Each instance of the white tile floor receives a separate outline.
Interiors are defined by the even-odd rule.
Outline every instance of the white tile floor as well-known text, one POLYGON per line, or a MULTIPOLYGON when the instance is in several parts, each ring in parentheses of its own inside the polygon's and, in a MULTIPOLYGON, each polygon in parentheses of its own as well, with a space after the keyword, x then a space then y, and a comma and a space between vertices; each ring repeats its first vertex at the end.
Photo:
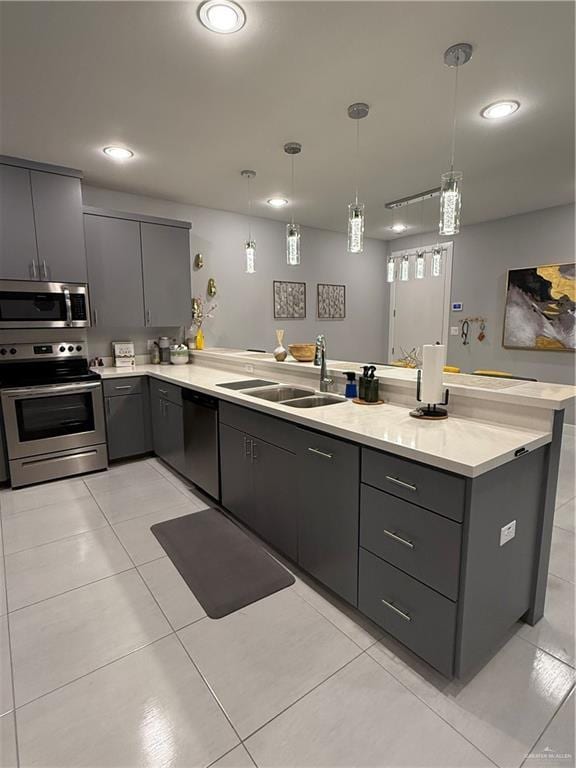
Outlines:
POLYGON ((104 473, 0 494, 3 546, 0 573, 0 768, 36 766, 55 768, 177 768, 214 765, 220 768, 370 766, 391 768, 489 766, 511 767, 574 766, 574 516, 574 436, 570 433, 564 445, 545 618, 534 628, 521 623, 495 658, 469 681, 447 681, 362 617, 297 571, 295 585, 216 622, 208 618, 148 529, 155 522, 203 509, 210 503, 154 458, 126 464, 104 473))

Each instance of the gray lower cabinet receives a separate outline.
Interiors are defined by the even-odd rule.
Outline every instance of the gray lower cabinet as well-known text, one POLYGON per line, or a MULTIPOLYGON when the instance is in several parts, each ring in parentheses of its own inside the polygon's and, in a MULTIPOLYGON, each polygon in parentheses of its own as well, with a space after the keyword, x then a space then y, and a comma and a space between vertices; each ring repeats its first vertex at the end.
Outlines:
POLYGON ((140 237, 140 224, 136 221, 84 213, 84 224, 92 321, 93 326, 111 327, 142 328, 144 324, 144 302, 141 260, 140 237))
POLYGON ((191 286, 189 229, 144 222, 140 224, 142 256, 142 270, 144 285, 145 315, 145 324, 149 327, 163 327, 187 325, 191 322, 191 286))
POLYGON ((286 492, 286 479, 293 476, 296 458, 293 453, 258 439, 237 429, 220 423, 220 445, 222 504, 244 523, 281 552, 293 560, 297 560, 297 509, 292 495, 286 492))
POLYGON ((82 216, 81 173, 69 169, 55 168, 26 161, 3 157, 0 166, 0 279, 14 279, 86 283, 87 273, 82 216))
POLYGON ((0 482, 5 482, 9 480, 9 467, 4 425, 3 413, 0 406, 0 482))
POLYGON ((144 396, 138 394, 105 398, 109 459, 113 460, 140 455, 150 450, 150 440, 146 422, 148 417, 144 396))
POLYGON ((151 392, 151 409, 154 452, 168 464, 181 473, 185 471, 184 426, 183 408, 156 392, 151 392))
POLYGON ((357 605, 358 573, 360 449, 356 446, 341 440, 305 430, 300 430, 300 448, 297 455, 296 478, 297 491, 294 502, 298 507, 298 562, 307 571, 351 604, 357 605))
POLYGON ((0 164, 0 278, 27 280, 38 275, 38 256, 36 244, 30 173, 27 169, 0 164))

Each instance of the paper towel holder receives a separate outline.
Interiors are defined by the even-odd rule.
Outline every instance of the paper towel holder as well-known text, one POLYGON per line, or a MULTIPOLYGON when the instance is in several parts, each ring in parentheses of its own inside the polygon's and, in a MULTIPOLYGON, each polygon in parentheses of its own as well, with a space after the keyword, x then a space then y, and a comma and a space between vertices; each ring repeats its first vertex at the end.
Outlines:
MULTIPOLYGON (((410 417, 433 420, 447 419, 448 415, 447 409, 438 406, 448 405, 449 397, 449 391, 447 387, 444 392, 444 398, 442 402, 438 404, 430 404, 430 403, 410 411, 410 417)), ((421 386, 422 370, 418 368, 417 375, 417 389, 416 398, 418 402, 422 402, 420 395, 421 393, 421 386)))

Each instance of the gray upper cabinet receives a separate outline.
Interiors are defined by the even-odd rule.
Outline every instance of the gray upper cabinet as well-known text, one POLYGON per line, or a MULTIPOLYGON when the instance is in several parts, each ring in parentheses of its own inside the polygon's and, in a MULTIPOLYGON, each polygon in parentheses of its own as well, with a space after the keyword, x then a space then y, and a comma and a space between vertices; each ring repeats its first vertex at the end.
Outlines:
POLYGON ((141 227, 142 266, 144 285, 146 327, 162 327, 188 325, 191 320, 191 285, 189 232, 187 228, 148 223, 142 222, 141 227))
POLYGON ((31 171, 32 197, 33 201, 40 272, 40 279, 44 280, 83 283, 87 282, 87 274, 82 215, 82 197, 80 179, 57 174, 31 171))
POLYGON ((38 267, 30 175, 27 169, 0 164, 0 277, 6 279, 33 279, 35 271, 38 278, 38 267))
POLYGON ((135 221, 95 215, 84 214, 84 223, 88 269, 88 276, 92 309, 92 325, 108 327, 142 327, 144 323, 144 305, 140 243, 140 224, 135 221))
POLYGON ((86 283, 87 277, 82 212, 81 173, 77 171, 9 157, 0 156, 0 279, 36 280, 86 283))

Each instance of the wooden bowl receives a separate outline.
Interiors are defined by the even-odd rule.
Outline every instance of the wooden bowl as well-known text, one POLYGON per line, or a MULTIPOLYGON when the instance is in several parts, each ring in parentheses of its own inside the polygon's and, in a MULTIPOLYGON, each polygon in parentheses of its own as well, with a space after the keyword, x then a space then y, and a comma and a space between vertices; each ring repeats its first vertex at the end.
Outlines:
POLYGON ((298 344, 290 344, 288 348, 290 353, 297 361, 304 362, 311 362, 314 360, 316 347, 315 343, 302 343, 298 344))

